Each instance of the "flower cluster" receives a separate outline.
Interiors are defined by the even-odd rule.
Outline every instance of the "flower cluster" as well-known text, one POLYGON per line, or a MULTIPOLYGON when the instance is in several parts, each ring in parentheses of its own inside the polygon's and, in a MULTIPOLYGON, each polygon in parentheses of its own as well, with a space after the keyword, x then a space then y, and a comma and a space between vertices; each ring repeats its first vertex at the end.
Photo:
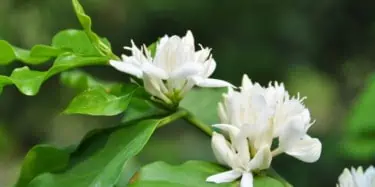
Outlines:
POLYGON ((131 51, 131 56, 123 55, 122 61, 109 61, 112 66, 121 71, 143 79, 145 89, 153 96, 167 104, 176 106, 186 93, 196 85, 203 87, 228 87, 229 91, 224 96, 224 100, 218 106, 221 123, 213 125, 218 131, 213 133, 212 140, 212 145, 214 153, 220 163, 229 166, 231 170, 208 177, 206 181, 218 183, 231 182, 241 177, 241 187, 253 187, 253 174, 270 167, 273 157, 285 153, 305 162, 314 162, 320 158, 322 145, 318 139, 310 137, 307 133, 312 124, 309 111, 302 103, 304 98, 290 96, 282 84, 270 83, 268 87, 262 87, 257 83, 253 83, 245 74, 239 91, 234 90, 233 86, 226 81, 209 78, 216 68, 216 63, 210 53, 210 49, 202 47, 196 52, 192 34, 189 30, 185 37, 171 36, 165 36, 157 43, 155 52, 145 46, 138 48, 132 41, 132 46, 124 48, 131 51), (274 141, 278 141, 278 146, 274 146, 274 141))
POLYGON ((242 177, 241 182, 241 187, 246 187, 253 186, 253 173, 270 167, 272 158, 281 153, 285 153, 305 162, 314 162, 318 160, 320 156, 322 146, 319 140, 315 138, 311 138, 307 133, 312 124, 309 111, 305 107, 302 102, 304 98, 289 96, 283 85, 276 82, 274 84, 270 83, 268 87, 263 87, 256 83, 252 83, 250 79, 245 75, 242 81, 242 86, 238 92, 230 88, 228 93, 224 94, 224 98, 223 102, 219 103, 219 115, 222 123, 213 125, 222 133, 214 133, 212 139, 212 144, 213 150, 219 162, 230 167, 231 170, 208 177, 206 181, 218 183, 230 182, 242 177), (276 148, 273 148, 273 142, 278 139, 278 144, 276 148))
POLYGON ((132 41, 132 47, 125 47, 125 49, 130 50, 132 54, 131 56, 122 55, 122 61, 111 60, 110 64, 118 70, 143 79, 145 88, 147 92, 168 104, 177 104, 190 89, 195 85, 202 87, 222 87, 231 86, 228 82, 220 80, 207 78, 212 75, 216 67, 216 63, 210 54, 212 49, 201 47, 197 52, 195 49, 194 38, 191 32, 189 30, 185 36, 181 38, 175 35, 170 37, 166 36, 163 37, 157 42, 156 47, 155 54, 144 45, 139 49, 132 41))
POLYGON ((359 169, 351 168, 351 170, 347 169, 344 169, 343 173, 339 176, 339 184, 337 184, 337 187, 374 187, 375 185, 375 169, 373 166, 369 166, 364 172, 362 167, 357 168, 359 169))

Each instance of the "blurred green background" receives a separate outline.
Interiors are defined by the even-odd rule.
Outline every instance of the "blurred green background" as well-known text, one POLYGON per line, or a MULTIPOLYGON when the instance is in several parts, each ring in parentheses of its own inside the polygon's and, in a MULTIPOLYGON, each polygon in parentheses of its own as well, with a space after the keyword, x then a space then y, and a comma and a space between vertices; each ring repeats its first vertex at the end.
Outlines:
MULTIPOLYGON (((273 167, 292 184, 297 187, 335 186, 338 177, 344 167, 363 165, 366 166, 375 162, 375 119, 371 120, 372 112, 375 108, 375 87, 366 88, 375 69, 375 1, 361 0, 306 0, 277 2, 266 0, 203 0, 180 1, 176 0, 82 0, 81 2, 93 20, 94 31, 110 40, 116 55, 125 51, 121 47, 130 45, 130 38, 138 44, 149 44, 165 34, 184 35, 187 29, 192 30, 197 42, 213 48, 213 55, 219 65, 214 77, 228 80, 239 86, 242 74, 246 73, 254 80, 260 82, 264 85, 273 80, 283 81, 290 92, 294 94, 298 93, 309 98, 305 102, 309 108, 316 123, 310 131, 311 135, 321 138, 323 149, 321 159, 313 164, 304 163, 287 156, 280 156, 273 160, 273 167)), ((12 185, 16 178, 24 155, 36 143, 49 143, 61 146, 67 146, 78 142, 87 131, 100 127, 110 126, 119 121, 120 117, 105 117, 69 116, 60 113, 77 92, 60 84, 59 77, 55 76, 44 84, 40 93, 33 97, 24 96, 13 87, 6 87, 0 98, 0 187, 12 185)), ((28 48, 38 43, 49 44, 54 34, 63 29, 80 27, 72 8, 70 1, 34 0, 0 0, 0 37, 19 47, 28 48)), ((180 122, 157 131, 143 152, 127 166, 132 171, 144 164, 158 160, 163 160, 175 164, 188 160, 198 159, 214 161, 211 151, 209 138, 194 128, 180 122)), ((107 80, 125 81, 127 77, 109 67, 92 67, 83 69, 94 75, 107 80)), ((0 66, 0 74, 9 75, 13 68, 23 66, 20 62, 7 66, 0 66)), ((123 181, 125 182, 132 172, 126 172, 123 181)), ((33 67, 33 69, 47 69, 45 65, 33 67)))

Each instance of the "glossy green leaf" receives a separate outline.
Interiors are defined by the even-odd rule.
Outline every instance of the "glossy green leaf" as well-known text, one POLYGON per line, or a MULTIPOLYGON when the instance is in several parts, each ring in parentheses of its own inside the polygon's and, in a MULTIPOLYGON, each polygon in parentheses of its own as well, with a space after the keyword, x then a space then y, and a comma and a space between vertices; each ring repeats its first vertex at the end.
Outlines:
POLYGON ((116 96, 109 93, 102 87, 97 87, 83 92, 74 98, 64 112, 64 113, 69 114, 82 114, 102 116, 110 116, 119 114, 124 111, 125 111, 132 97, 134 90, 129 90, 129 92, 124 92, 121 96, 116 96))
POLYGON ((74 153, 72 154, 68 165, 65 170, 57 172, 42 174, 35 178, 28 186, 31 187, 100 187, 110 187, 116 184, 122 172, 124 166, 128 160, 139 153, 145 145, 156 128, 160 120, 146 120, 131 125, 108 129, 100 132, 94 133, 87 137, 74 153))
POLYGON ((128 107, 122 120, 123 124, 130 121, 137 120, 145 118, 152 118, 163 117, 169 114, 170 112, 158 104, 150 100, 151 96, 145 91, 143 87, 139 87, 134 94, 132 99, 128 107))
POLYGON ((200 120, 207 124, 214 124, 219 122, 219 118, 217 112, 218 103, 222 100, 222 94, 226 92, 228 88, 197 88, 199 89, 194 89, 190 91, 189 91, 180 104, 181 107, 186 109, 190 112, 200 120))
MULTIPOLYGON (((130 187, 141 186, 146 185, 150 186, 153 184, 159 187, 167 187, 171 186, 180 187, 220 187, 237 187, 239 182, 217 184, 206 182, 206 178, 210 176, 228 170, 221 166, 211 163, 200 161, 189 161, 181 165, 174 166, 167 164, 163 162, 156 162, 148 165, 144 167, 137 173, 133 177, 130 182, 131 183, 130 187)), ((256 176, 254 179, 254 187, 284 187, 282 183, 272 178, 264 176, 256 176)))
POLYGON ((18 68, 13 71, 10 77, 12 81, 20 91, 26 95, 33 95, 33 93, 37 93, 47 74, 47 72, 32 71, 27 67, 21 67, 23 68, 18 68))
POLYGON ((82 71, 76 70, 72 70, 74 71, 70 71, 61 73, 60 80, 62 84, 71 88, 81 91, 88 90, 86 89, 97 87, 103 87, 106 91, 106 92, 114 94, 118 94, 122 91, 123 84, 110 82, 99 80, 86 73, 82 71))
POLYGON ((145 118, 158 117, 166 116, 166 115, 170 113, 166 110, 162 108, 155 103, 149 100, 141 98, 135 97, 133 97, 128 107, 122 120, 123 124, 124 123, 145 118))
POLYGON ((2 40, 0 40, 0 65, 6 65, 12 62, 13 61, 18 60, 23 62, 27 64, 40 64, 45 62, 49 60, 50 58, 55 57, 62 53, 63 51, 57 48, 45 45, 37 45, 33 47, 30 51, 18 48, 13 46, 6 41, 2 40))
POLYGON ((20 175, 16 184, 15 187, 23 187, 27 186, 30 181, 34 178, 40 174, 47 172, 51 172, 56 171, 62 169, 67 166, 69 159, 69 154, 67 151, 55 148, 48 145, 37 145, 29 151, 24 159, 21 170, 20 175))
POLYGON ((73 6, 78 19, 94 47, 104 56, 113 56, 110 45, 109 46, 107 40, 102 40, 97 34, 93 32, 91 28, 92 26, 91 18, 87 15, 86 14, 82 6, 79 2, 78 0, 72 0, 73 6))
POLYGON ((14 84, 23 94, 28 95, 33 95, 37 94, 43 82, 52 76, 63 71, 74 68, 83 66, 94 65, 106 64, 110 58, 106 57, 84 57, 69 53, 64 53, 57 58, 54 63, 52 67, 47 71, 37 71, 31 70, 27 67, 24 67, 15 69, 9 77, 0 75, 0 91, 4 86, 14 84))
POLYGON ((158 181, 144 181, 140 182, 137 182, 131 185, 131 187, 191 187, 193 186, 189 186, 181 184, 173 183, 165 181, 162 182, 158 181))
POLYGON ((86 32, 80 30, 68 29, 70 30, 66 30, 62 31, 55 35, 52 41, 52 46, 66 50, 70 51, 81 56, 102 56, 99 51, 95 47, 90 40, 86 32))
POLYGON ((343 144, 348 155, 354 158, 367 160, 368 159, 373 159, 375 154, 375 139, 372 137, 375 133, 375 118, 373 117, 374 113, 375 99, 375 74, 369 80, 368 84, 362 94, 358 97, 356 102, 351 111, 348 121, 347 131, 345 132, 343 144))
POLYGON ((52 57, 56 57, 66 51, 50 46, 46 45, 42 45, 38 44, 38 45, 33 46, 29 54, 30 57, 40 58, 43 57, 48 57, 48 58, 52 57))
POLYGON ((13 47, 7 42, 3 40, 0 40, 0 52, 1 50, 0 57, 0 65, 2 65, 7 64, 16 59, 16 56, 13 47))

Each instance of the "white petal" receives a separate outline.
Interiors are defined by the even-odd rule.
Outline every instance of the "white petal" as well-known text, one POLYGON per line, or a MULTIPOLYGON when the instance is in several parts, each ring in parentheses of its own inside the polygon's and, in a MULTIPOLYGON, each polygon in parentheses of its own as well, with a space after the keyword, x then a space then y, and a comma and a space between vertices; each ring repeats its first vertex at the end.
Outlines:
POLYGON ((193 78, 194 83, 195 82, 197 86, 204 87, 234 87, 231 83, 221 80, 216 79, 212 79, 206 78, 196 76, 194 77, 193 78))
POLYGON ((262 148, 258 150, 258 151, 255 155, 253 159, 249 162, 249 167, 251 170, 256 169, 265 169, 269 168, 270 164, 271 164, 272 156, 271 151, 269 146, 263 146, 262 148))
POLYGON ((247 90, 253 87, 253 84, 249 78, 247 74, 244 74, 242 80, 242 86, 241 84, 242 89, 247 90))
POLYGON ((162 91, 163 87, 164 87, 163 82, 159 79, 155 77, 152 77, 152 76, 145 73, 143 78, 144 82, 144 86, 146 91, 152 95, 159 98, 168 103, 171 103, 171 100, 167 97, 165 95, 162 91))
POLYGON ((231 171, 224 172, 217 174, 211 176, 206 179, 207 182, 221 183, 225 183, 234 181, 242 175, 242 173, 238 171, 233 170, 229 170, 231 171))
POLYGON ((241 163, 241 165, 246 165, 250 159, 249 147, 247 137, 242 137, 238 136, 240 133, 240 129, 237 127, 232 125, 226 124, 216 124, 212 127, 218 128, 226 133, 228 133, 230 137, 233 147, 237 150, 239 158, 236 162, 239 163, 241 163))
POLYGON ((142 70, 146 73, 152 76, 160 79, 164 79, 164 80, 168 78, 168 75, 165 70, 154 65, 150 63, 143 63, 142 66, 142 70))
POLYGON ((203 62, 207 63, 209 62, 205 62, 210 56, 211 49, 207 48, 203 48, 201 45, 202 49, 198 51, 197 50, 194 54, 195 60, 197 62, 203 63, 203 62))
POLYGON ((286 154, 290 155, 296 158, 305 162, 311 163, 316 161, 320 158, 322 146, 321 142, 316 138, 311 138, 310 136, 306 135, 302 139, 296 142, 291 146, 287 149, 285 150, 286 154))
POLYGON ((368 179, 369 183, 373 185, 374 187, 375 183, 375 168, 372 166, 371 166, 367 168, 364 174, 367 181, 368 179))
POLYGON ((251 104, 254 105, 252 106, 258 110, 262 110, 266 108, 267 107, 267 103, 265 98, 263 94, 255 93, 251 98, 251 104))
POLYGON ((232 167, 232 161, 234 158, 234 154, 230 147, 229 143, 225 138, 224 136, 218 133, 214 132, 212 136, 212 140, 211 143, 213 151, 214 154, 219 163, 232 167))
POLYGON ((221 130, 226 133, 228 133, 232 141, 236 139, 234 138, 240 133, 240 129, 238 127, 228 124, 216 124, 212 125, 212 126, 221 130))
POLYGON ((292 146, 299 140, 304 137, 306 133, 304 125, 301 117, 300 116, 296 116, 290 119, 289 119, 285 126, 283 128, 280 134, 279 139, 279 144, 280 148, 285 150, 292 146))
POLYGON ((248 172, 250 173, 245 172, 247 173, 243 173, 242 175, 241 184, 240 182, 240 187, 253 187, 253 177, 252 173, 248 172))
POLYGON ((344 169, 343 173, 339 176, 338 183, 339 183, 338 187, 352 187, 356 186, 352 176, 349 170, 348 169, 344 169))
POLYGON ((131 75, 136 76, 138 78, 142 78, 143 72, 142 74, 142 70, 138 67, 130 63, 126 63, 121 61, 118 61, 110 60, 110 65, 116 69, 122 72, 127 73, 131 75))
POLYGON ((224 109, 224 104, 220 102, 218 105, 218 111, 219 117, 221 122, 228 123, 229 123, 227 113, 225 107, 224 109))
MULTIPOLYGON (((272 145, 274 129, 273 128, 273 124, 268 121, 269 120, 263 120, 265 121, 260 120, 260 123, 256 123, 259 124, 263 124, 263 126, 259 127, 258 128, 256 134, 252 135, 254 136, 254 141, 253 139, 255 149, 259 149, 264 146, 270 146, 272 145)), ((249 129, 250 131, 252 130, 250 129, 249 129)), ((253 130, 254 132, 254 129, 253 130)))
POLYGON ((356 186, 362 187, 360 186, 366 186, 364 187, 370 186, 371 182, 371 179, 368 180, 364 172, 362 167, 360 165, 357 170, 354 168, 351 169, 351 173, 353 177, 354 182, 355 180, 356 186))
POLYGON ((153 65, 158 67, 168 72, 173 69, 178 65, 176 61, 178 54, 176 50, 178 46, 181 42, 180 38, 176 36, 172 36, 166 40, 164 44, 157 48, 153 62, 153 65))
POLYGON ((165 35, 161 38, 160 38, 159 42, 157 44, 157 50, 163 48, 165 44, 166 44, 169 39, 168 35, 165 35))
POLYGON ((191 62, 193 63, 186 63, 184 64, 176 70, 171 73, 170 77, 172 78, 181 79, 185 79, 191 76, 199 74, 203 69, 203 65, 202 64, 191 62))
POLYGON ((185 83, 183 87, 180 91, 180 97, 184 97, 184 95, 194 87, 195 83, 191 80, 185 80, 187 81, 186 84, 185 83))
POLYGON ((243 137, 237 136, 232 143, 232 145, 236 148, 239 158, 238 162, 242 163, 241 164, 241 165, 245 165, 249 162, 250 158, 250 154, 248 141, 247 137, 243 137))
POLYGON ((194 38, 192 33, 189 29, 186 34, 182 39, 182 42, 186 45, 194 46, 194 38))
POLYGON ((304 109, 301 114, 302 119, 304 124, 305 124, 305 130, 307 131, 310 127, 312 124, 311 122, 310 124, 311 119, 309 110, 308 109, 304 109))
POLYGON ((205 72, 203 76, 207 78, 211 76, 216 68, 217 65, 215 60, 212 58, 209 59, 203 64, 205 68, 205 72))

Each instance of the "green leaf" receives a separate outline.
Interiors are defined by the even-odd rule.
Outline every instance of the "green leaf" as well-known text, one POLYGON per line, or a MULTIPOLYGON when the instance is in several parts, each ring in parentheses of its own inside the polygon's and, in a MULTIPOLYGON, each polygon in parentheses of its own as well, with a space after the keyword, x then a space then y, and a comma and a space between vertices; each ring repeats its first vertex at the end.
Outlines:
POLYGON ((139 153, 143 148, 156 128, 160 120, 146 120, 133 124, 109 129, 94 133, 87 137, 74 153, 71 156, 68 166, 65 170, 51 173, 45 173, 32 180, 28 187, 100 187, 107 187, 114 186, 122 173, 124 166, 128 160, 139 153))
POLYGON ((110 116, 119 114, 124 111, 125 111, 132 97, 134 90, 129 91, 124 93, 120 96, 116 96, 109 93, 102 87, 97 87, 83 92, 74 98, 64 112, 64 113, 69 114, 84 114, 91 115, 110 116))
POLYGON ((13 47, 7 42, 3 40, 0 40, 0 49, 1 53, 0 54, 0 65, 5 65, 16 59, 16 56, 13 47))
POLYGON ((143 87, 139 87, 135 92, 122 120, 123 124, 134 120, 137 120, 145 118, 149 118, 164 117, 170 113, 170 112, 158 104, 150 100, 151 96, 145 91, 143 87))
POLYGON ((106 91, 106 92, 114 94, 120 94, 123 86, 123 84, 110 82, 99 80, 86 73, 82 71, 77 70, 74 70, 70 71, 61 73, 60 80, 62 84, 71 88, 81 91, 88 90, 86 89, 97 87, 103 87, 106 91))
MULTIPOLYGON (((218 186, 225 187, 237 187, 239 184, 238 180, 237 182, 217 184, 206 182, 206 178, 212 175, 222 172, 229 170, 215 164, 201 161, 190 161, 178 166, 174 166, 167 164, 163 162, 156 162, 145 166, 137 173, 133 177, 130 182, 130 187, 152 186, 165 187, 173 186, 178 187, 214 187, 218 186)), ((276 180, 272 178, 265 176, 256 176, 254 179, 254 187, 283 187, 283 184, 276 180)))
POLYGON ((137 182, 131 185, 131 187, 193 187, 191 186, 187 186, 182 184, 178 184, 164 181, 163 182, 157 181, 144 181, 140 182, 137 182))
POLYGON ((31 56, 29 57, 46 57, 50 58, 51 57, 55 57, 61 54, 66 51, 56 48, 55 48, 51 46, 46 45, 42 45, 38 44, 38 45, 33 46, 29 55, 31 56))
POLYGON ((78 0, 72 0, 73 6, 78 19, 87 35, 95 48, 104 56, 114 56, 111 50, 111 48, 108 44, 107 40, 102 40, 97 34, 93 32, 91 28, 92 26, 91 18, 87 15, 86 14, 82 6, 79 2, 78 0))
POLYGON ((91 18, 86 14, 82 6, 79 2, 78 0, 72 0, 72 2, 75 12, 80 23, 82 27, 90 33, 91 32, 93 31, 91 29, 92 25, 91 18))
POLYGON ((151 57, 154 57, 156 53, 156 50, 158 41, 156 42, 155 42, 151 44, 147 47, 148 49, 151 53, 151 57))
POLYGON ((69 158, 69 152, 55 148, 48 145, 37 145, 29 151, 24 159, 21 170, 20 175, 16 184, 15 187, 23 187, 27 186, 30 181, 34 178, 40 174, 47 172, 51 172, 59 170, 64 168, 68 164, 69 158))
POLYGON ((21 67, 23 68, 18 68, 13 71, 10 77, 12 81, 20 91, 26 95, 32 95, 35 93, 37 93, 47 74, 47 72, 32 71, 27 67, 21 67))
POLYGON ((108 57, 84 57, 69 53, 64 53, 57 58, 54 63, 52 67, 47 71, 37 71, 31 70, 27 67, 24 67, 15 69, 9 77, 7 76, 0 75, 0 91, 4 86, 14 84, 23 94, 31 96, 37 94, 43 82, 52 76, 66 70, 78 67, 92 65, 98 65, 107 63, 109 59, 108 57))
POLYGON ((214 124, 219 122, 219 118, 217 112, 218 103, 222 100, 222 94, 226 92, 228 88, 200 88, 198 89, 194 89, 190 91, 189 91, 180 104, 181 107, 186 109, 190 112, 200 120, 209 125, 214 124))
POLYGON ((31 51, 26 50, 15 47, 10 44, 6 41, 2 40, 0 40, 0 65, 6 65, 12 62, 13 61, 18 60, 24 62, 24 63, 34 65, 43 63, 49 60, 50 58, 55 57, 62 53, 63 51, 57 48, 51 47, 52 46, 41 45, 37 45, 32 48, 31 51))
POLYGON ((88 35, 83 31, 79 30, 69 29, 70 30, 66 30, 62 31, 55 35, 52 41, 52 46, 66 50, 70 51, 81 56, 102 56, 98 50, 90 40, 88 35))
POLYGON ((123 124, 128 122, 145 118, 160 117, 162 117, 168 115, 169 113, 168 111, 162 108, 155 103, 149 100, 142 98, 137 97, 133 97, 128 107, 122 120, 123 124))
POLYGON ((345 149, 347 154, 351 157, 357 159, 369 160, 374 158, 375 152, 375 139, 372 137, 375 133, 375 120, 374 116, 375 96, 375 73, 369 80, 368 84, 362 94, 358 97, 356 102, 351 111, 351 115, 349 117, 346 132, 344 135, 343 145, 345 149))

